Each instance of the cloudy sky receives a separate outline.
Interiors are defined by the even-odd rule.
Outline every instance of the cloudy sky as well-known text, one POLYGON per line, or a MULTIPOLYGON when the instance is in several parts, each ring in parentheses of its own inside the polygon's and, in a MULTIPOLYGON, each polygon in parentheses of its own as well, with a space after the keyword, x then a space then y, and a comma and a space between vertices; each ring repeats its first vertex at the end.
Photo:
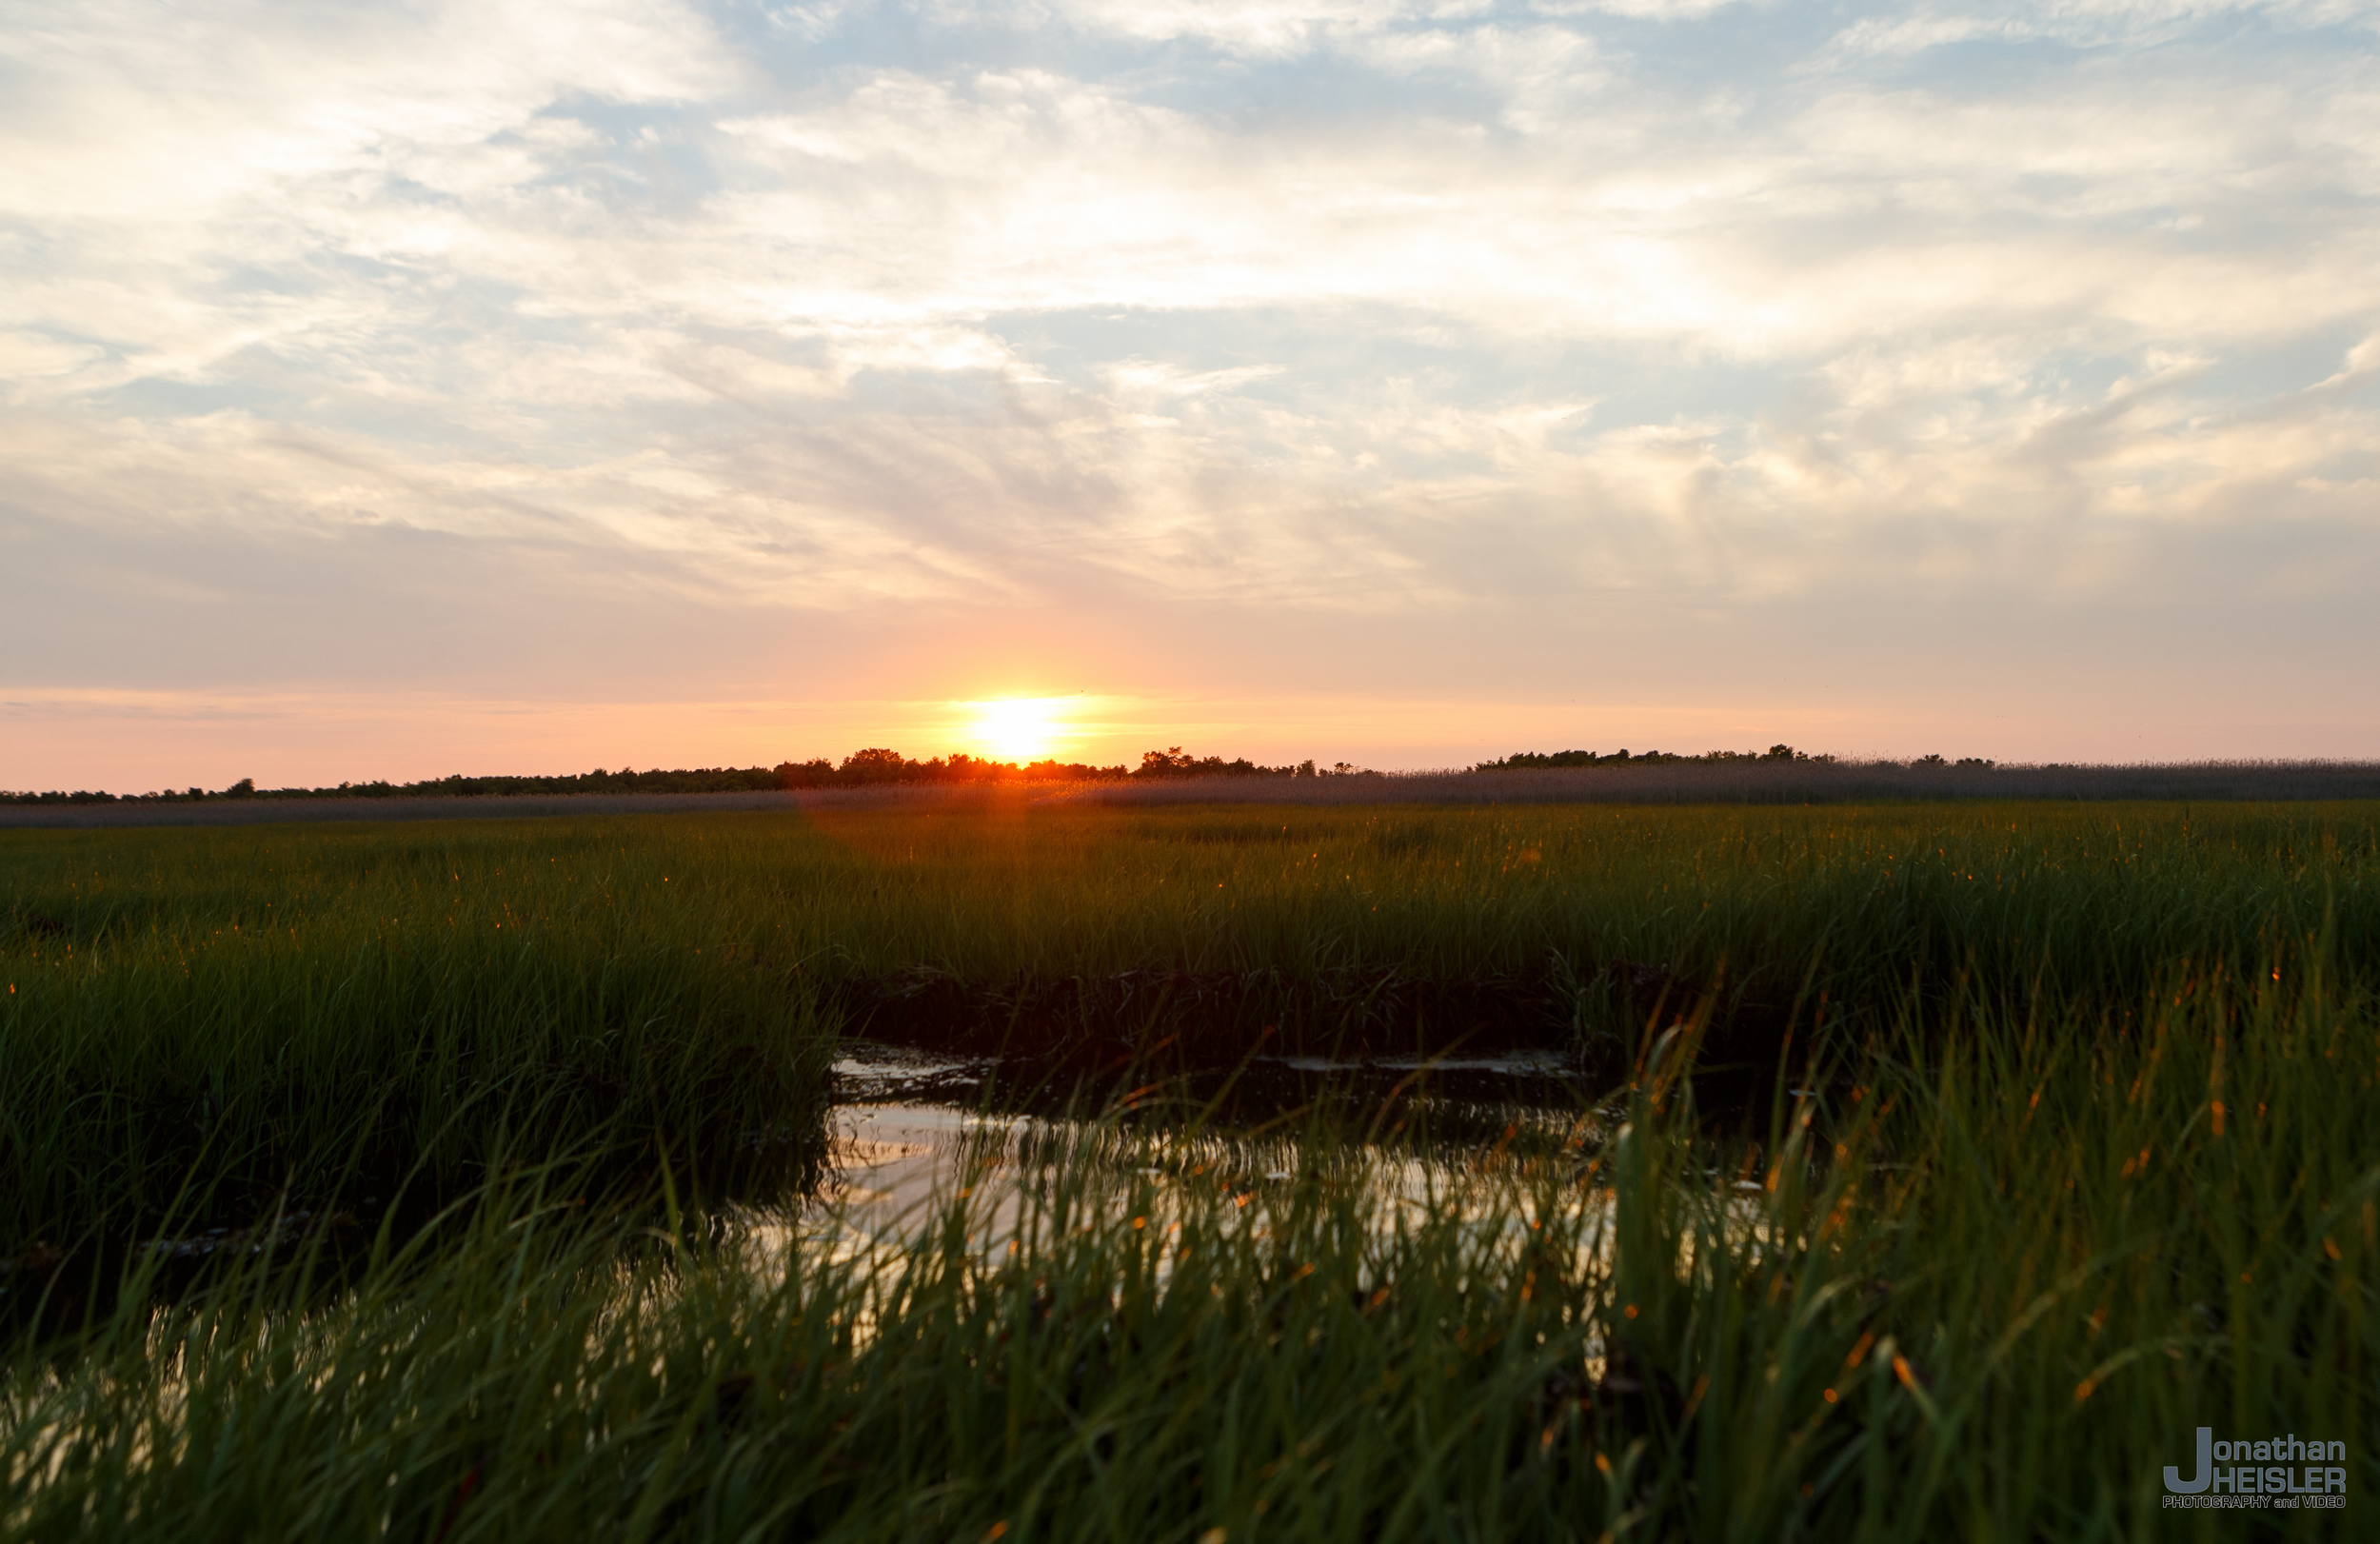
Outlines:
POLYGON ((2081 0, 1900 7, 1665 0, 1012 0, 1002 5, 510 0, 370 5, 0 0, 0 787, 159 785, 765 762, 886 743, 922 756, 966 745, 973 700, 1062 697, 1066 754, 1132 761, 1148 745, 1418 767, 1526 748, 1766 746, 2028 759, 2380 755, 2380 6, 2081 0))

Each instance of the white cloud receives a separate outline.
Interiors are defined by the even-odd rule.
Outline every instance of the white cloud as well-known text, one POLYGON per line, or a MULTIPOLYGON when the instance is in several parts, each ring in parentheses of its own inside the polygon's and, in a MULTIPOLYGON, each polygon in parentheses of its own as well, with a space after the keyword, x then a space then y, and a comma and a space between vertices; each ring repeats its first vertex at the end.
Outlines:
MULTIPOLYGON (((2276 10, 2251 68, 2205 7, 2037 6, 1805 25, 1798 56, 1707 49, 1751 11, 1698 6, 1075 6, 1048 13, 1045 45, 943 67, 931 50, 867 52, 857 10, 783 10, 754 34, 671 6, 32 11, 0 42, 0 523, 96 552, 106 533, 228 534, 290 554, 425 532, 489 561, 547 564, 604 594, 660 591, 690 606, 1005 606, 1044 611, 1101 598, 1408 620, 1591 595, 1776 604, 1849 584, 1937 594, 2319 591, 2370 582, 2379 545, 2380 98, 2368 63, 2288 29, 2355 21, 2360 10, 2276 10), (2076 44, 2070 55, 1964 74, 1931 49, 1989 34, 2076 44), (2283 525, 2326 533, 2328 561, 2255 535, 2283 525)), ((1022 12, 924 11, 921 25, 1042 36, 1022 12)))
POLYGON ((2369 26, 2380 11, 2370 0, 2020 0, 1980 10, 1954 6, 1919 6, 1908 13, 1865 17, 1843 30, 1835 43, 1850 54, 1909 55, 1942 47, 1975 41, 2046 41, 2082 48, 2152 45, 2180 38, 2201 24, 2252 18, 2283 28, 2369 26))
POLYGON ((1150 42, 1194 39, 1237 54, 1258 57, 1290 57, 1348 38, 1363 36, 1399 26, 1463 20, 1493 9, 1481 0, 1059 0, 1050 13, 1084 30, 1150 42))

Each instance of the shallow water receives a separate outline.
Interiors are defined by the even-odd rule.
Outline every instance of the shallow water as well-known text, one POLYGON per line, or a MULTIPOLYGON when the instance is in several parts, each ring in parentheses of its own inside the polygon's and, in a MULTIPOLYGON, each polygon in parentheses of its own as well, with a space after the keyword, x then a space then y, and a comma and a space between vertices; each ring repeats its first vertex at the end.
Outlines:
POLYGON ((1067 1163, 1107 1164, 1119 1178, 1145 1180, 1158 1193, 1191 1184, 1254 1193, 1340 1156, 1378 1198, 1384 1225, 1402 1208, 1443 1206, 1452 1192, 1544 1165, 1575 1171, 1609 1136, 1610 1117, 1582 1103, 1564 1059, 1549 1052, 1426 1061, 1410 1057, 1338 1061, 1318 1058, 1255 1059, 1223 1089, 1171 1083, 1126 1091, 1100 1118, 1086 1120, 1054 1100, 1002 1092, 997 1059, 939 1056, 889 1045, 864 1044, 836 1062, 837 1101, 829 1116, 828 1178, 792 1225, 802 1234, 865 1234, 878 1248, 911 1237, 939 1201, 983 1198, 969 1221, 974 1247, 998 1247, 1014 1230, 1021 1170, 1047 1174, 1067 1163), (1316 1113, 1332 1112, 1335 1156, 1306 1152, 1316 1113), (1425 1143, 1400 1139, 1420 1127, 1430 1134, 1425 1143))

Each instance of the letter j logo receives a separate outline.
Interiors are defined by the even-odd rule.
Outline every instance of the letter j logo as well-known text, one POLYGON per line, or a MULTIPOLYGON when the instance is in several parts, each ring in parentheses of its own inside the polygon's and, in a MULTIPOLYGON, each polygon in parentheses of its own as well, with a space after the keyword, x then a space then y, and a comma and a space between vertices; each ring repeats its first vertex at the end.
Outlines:
POLYGON ((2184 1481, 2178 1467, 2171 1465, 2165 1466, 2163 1475, 2167 1492, 2176 1494, 2192 1494, 2206 1491, 2211 1481, 2212 1462, 2212 1439, 2211 1427, 2196 1428, 2196 1478, 2184 1481))

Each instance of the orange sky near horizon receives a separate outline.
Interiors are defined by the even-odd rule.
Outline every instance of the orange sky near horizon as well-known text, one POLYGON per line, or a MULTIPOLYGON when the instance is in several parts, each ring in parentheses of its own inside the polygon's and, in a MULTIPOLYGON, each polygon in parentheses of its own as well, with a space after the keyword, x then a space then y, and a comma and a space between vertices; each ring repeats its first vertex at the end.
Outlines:
MULTIPOLYGON (((1780 741, 1838 755, 1981 755, 2002 760, 2192 760, 2205 758, 2203 721, 2125 725, 2115 736, 2047 738, 2012 718, 1979 722, 1960 712, 1930 720, 1800 706, 1371 700, 1362 698, 1249 699, 1067 696, 1028 699, 1030 714, 986 713, 986 700, 873 701, 817 703, 772 702, 513 703, 408 695, 17 694, 0 698, 0 790, 91 788, 123 794, 192 786, 219 788, 246 776, 268 787, 464 775, 552 775, 594 769, 769 765, 883 745, 922 760, 957 751, 1004 761, 1039 758, 1134 766, 1143 751, 1177 744, 1198 755, 1243 756, 1272 765, 1310 759, 1401 770, 1462 765, 1518 750, 1756 750, 1780 741)), ((2288 726, 2263 726, 2255 738, 2285 738, 2288 726)), ((2312 754, 2354 756, 2352 744, 2312 754)))

